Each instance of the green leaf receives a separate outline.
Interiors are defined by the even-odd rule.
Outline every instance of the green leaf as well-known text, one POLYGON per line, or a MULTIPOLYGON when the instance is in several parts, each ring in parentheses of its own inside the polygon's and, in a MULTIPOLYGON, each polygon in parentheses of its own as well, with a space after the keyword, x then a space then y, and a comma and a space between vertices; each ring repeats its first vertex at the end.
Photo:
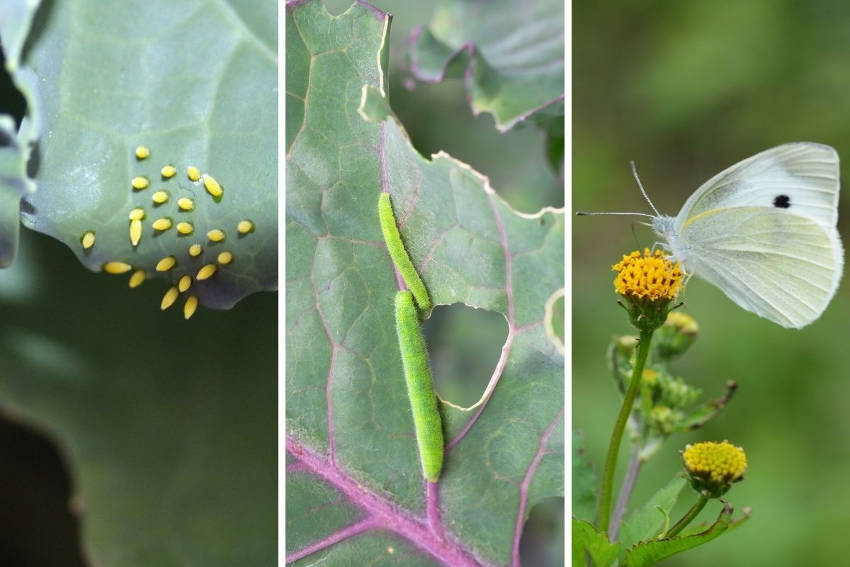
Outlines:
POLYGON ((428 27, 415 29, 410 38, 411 71, 418 80, 429 82, 439 82, 447 78, 464 76, 471 106, 475 115, 485 112, 493 115, 497 128, 504 133, 522 121, 531 119, 541 124, 554 135, 563 137, 564 85, 564 3, 559 0, 532 0, 521 4, 508 0, 499 0, 483 3, 472 0, 443 0, 438 4, 428 27))
POLYGON ((585 567, 586 554, 589 553, 596 567, 607 567, 615 561, 619 553, 621 544, 609 542, 607 535, 598 531, 588 522, 572 518, 572 567, 585 567))
POLYGON ((576 519, 591 521, 595 518, 597 505, 596 484, 597 480, 591 464, 585 454, 581 432, 574 431, 572 447, 572 514, 576 519))
MULTIPOLYGON (((442 152, 427 160, 417 154, 386 103, 389 17, 365 3, 357 3, 340 16, 331 16, 319 0, 287 4, 287 97, 289 101, 287 141, 287 452, 318 484, 328 485, 363 513, 343 528, 319 510, 294 529, 315 537, 286 541, 289 558, 318 558, 331 553, 338 564, 362 564, 368 550, 375 561, 383 560, 388 533, 398 545, 413 546, 430 561, 467 566, 473 561, 511 563, 527 514, 537 501, 563 494, 563 358, 544 323, 547 302, 563 287, 563 210, 545 209, 535 216, 517 213, 501 200, 483 176, 442 152), (494 370, 489 389, 474 409, 441 403, 445 438, 450 445, 439 482, 427 488, 423 481, 393 318, 393 299, 399 287, 378 224, 378 198, 382 189, 390 192, 403 241, 436 306, 459 303, 503 314, 511 329, 500 359, 492 362, 494 370)), ((287 481, 287 491, 308 489, 287 481)))
POLYGON ((39 191, 28 198, 23 219, 27 226, 63 241, 86 267, 97 272, 108 262, 118 261, 175 283, 184 275, 195 277, 201 266, 218 262, 218 253, 230 250, 234 259, 229 265, 220 264, 213 277, 193 284, 190 292, 208 307, 227 309, 251 292, 276 289, 277 255, 276 80, 277 72, 275 4, 266 2, 229 2, 222 0, 175 2, 160 0, 135 4, 89 0, 46 2, 39 11, 23 61, 37 76, 43 109, 38 174, 39 191), (215 199, 186 175, 187 166, 195 166, 225 187, 222 198, 215 199), (139 206, 146 212, 141 239, 136 247, 131 244, 129 212, 139 206), (174 256, 178 265, 165 273, 155 271, 160 258, 174 256), (131 179, 145 175, 151 183, 145 190, 132 190, 131 179), (194 198, 194 211, 183 211, 176 206, 179 197, 194 198), (172 228, 156 232, 151 223, 160 218, 172 219, 172 228), (170 195, 168 202, 155 206, 151 194, 162 189, 170 195), (240 220, 252 220, 255 230, 244 235, 236 232, 240 220), (211 229, 222 229, 226 240, 212 243, 206 236, 211 229), (151 157, 139 161, 134 152, 138 145, 150 147, 151 157), (177 167, 177 175, 167 180, 159 172, 168 163, 177 167), (86 250, 80 241, 89 230, 95 233, 95 244, 86 250), (180 221, 192 223, 193 234, 179 234, 175 227, 180 221), (190 244, 201 244, 205 250, 197 257, 189 255, 190 244))
POLYGON ((682 490, 687 484, 687 480, 678 475, 669 482, 652 496, 643 507, 633 512, 622 526, 619 539, 624 549, 628 549, 639 542, 646 540, 659 534, 664 527, 666 517, 668 517, 682 490))
POLYGON ((11 77, 13 83, 23 96, 30 110, 17 131, 12 116, 0 114, 0 268, 8 267, 14 260, 18 246, 20 226, 20 202, 22 197, 32 194, 36 187, 27 174, 27 165, 36 136, 39 114, 34 96, 35 78, 31 73, 20 68, 21 52, 39 1, 9 0, 3 5, 3 13, 0 17, 0 35, 6 60, 5 66, 11 77))
POLYGON ((732 516, 733 510, 731 506, 725 504, 716 521, 708 528, 698 533, 666 539, 643 542, 628 550, 625 556, 623 564, 624 567, 646 567, 673 555, 693 548, 708 542, 733 529, 748 519, 749 515, 745 513, 743 517, 733 521, 732 516))

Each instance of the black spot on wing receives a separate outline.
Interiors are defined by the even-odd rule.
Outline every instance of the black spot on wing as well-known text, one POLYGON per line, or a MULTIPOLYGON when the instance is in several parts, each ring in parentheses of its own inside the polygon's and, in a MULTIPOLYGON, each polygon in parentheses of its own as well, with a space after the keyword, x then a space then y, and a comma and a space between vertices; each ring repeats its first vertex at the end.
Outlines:
POLYGON ((774 207, 788 209, 791 205, 790 197, 786 195, 782 194, 775 197, 773 203, 774 207))

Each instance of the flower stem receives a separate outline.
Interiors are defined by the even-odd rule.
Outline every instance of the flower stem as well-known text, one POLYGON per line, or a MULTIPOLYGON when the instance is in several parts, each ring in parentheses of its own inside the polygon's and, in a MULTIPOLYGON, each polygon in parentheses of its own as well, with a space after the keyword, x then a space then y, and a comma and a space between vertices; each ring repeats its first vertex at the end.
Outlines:
POLYGON ((610 526, 610 537, 612 541, 616 540, 630 497, 635 485, 643 461, 640 457, 640 447, 636 445, 633 449, 628 465, 626 475, 622 484, 614 510, 610 526))
POLYGON ((697 501, 679 521, 665 534, 664 538, 672 538, 683 530, 699 513, 704 507, 709 499, 707 494, 704 492, 700 492, 697 501))
POLYGON ((643 370, 648 356, 653 330, 641 330, 637 354, 630 382, 618 415, 610 441, 604 468, 598 515, 598 528, 600 532, 607 533, 609 529, 614 476, 618 458, 619 450, 625 427, 632 410, 636 395, 640 387, 643 370))

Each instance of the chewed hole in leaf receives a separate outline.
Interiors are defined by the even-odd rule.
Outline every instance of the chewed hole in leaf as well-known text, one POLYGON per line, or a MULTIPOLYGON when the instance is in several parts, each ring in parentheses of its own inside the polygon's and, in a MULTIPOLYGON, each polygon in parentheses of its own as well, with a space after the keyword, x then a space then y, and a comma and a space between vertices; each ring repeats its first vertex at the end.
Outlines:
POLYGON ((440 398, 457 406, 467 407, 477 402, 487 386, 499 359, 502 347, 507 337, 508 330, 505 318, 499 313, 472 308, 462 304, 435 307, 430 318, 423 323, 423 330, 429 350, 436 391, 440 398))
POLYGON ((554 293, 547 301, 545 305, 544 320, 544 325, 546 330, 546 334, 560 352, 564 353, 565 335, 565 307, 564 298, 565 290, 562 288, 554 293))

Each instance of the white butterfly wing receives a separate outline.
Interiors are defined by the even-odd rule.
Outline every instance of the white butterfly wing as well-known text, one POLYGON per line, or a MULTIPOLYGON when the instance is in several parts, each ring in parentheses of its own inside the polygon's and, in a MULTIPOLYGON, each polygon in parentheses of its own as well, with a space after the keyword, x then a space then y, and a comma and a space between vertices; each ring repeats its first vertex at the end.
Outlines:
POLYGON ((781 145, 757 154, 726 169, 702 185, 685 203, 676 219, 676 226, 680 232, 689 220, 701 214, 718 209, 729 207, 759 206, 781 209, 809 217, 825 227, 835 227, 837 219, 837 209, 839 186, 839 160, 836 151, 829 146, 808 142, 800 142, 781 145))
POLYGON ((843 270, 843 249, 836 229, 807 216, 793 213, 793 206, 789 209, 760 206, 738 206, 718 208, 704 212, 688 220, 679 233, 676 244, 686 269, 719 287, 738 305, 785 327, 801 328, 819 317, 835 294, 843 270))

